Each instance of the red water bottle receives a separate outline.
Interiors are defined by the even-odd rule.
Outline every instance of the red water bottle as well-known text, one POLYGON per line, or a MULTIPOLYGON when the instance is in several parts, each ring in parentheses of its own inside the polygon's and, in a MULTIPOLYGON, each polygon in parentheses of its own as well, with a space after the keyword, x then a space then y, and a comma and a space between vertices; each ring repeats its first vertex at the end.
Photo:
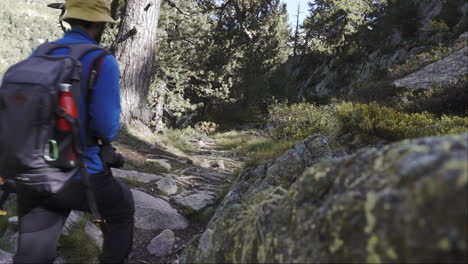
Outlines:
MULTIPOLYGON (((67 114, 76 119, 78 118, 78 111, 76 107, 75 103, 71 94, 71 84, 63 83, 59 85, 60 91, 58 102, 58 106, 66 112, 67 114)), ((73 128, 72 124, 63 117, 58 116, 56 120, 56 129, 63 133, 72 132, 73 128)), ((68 166, 73 167, 76 165, 77 156, 73 148, 73 144, 70 144, 64 151, 66 158, 66 162, 68 166)))

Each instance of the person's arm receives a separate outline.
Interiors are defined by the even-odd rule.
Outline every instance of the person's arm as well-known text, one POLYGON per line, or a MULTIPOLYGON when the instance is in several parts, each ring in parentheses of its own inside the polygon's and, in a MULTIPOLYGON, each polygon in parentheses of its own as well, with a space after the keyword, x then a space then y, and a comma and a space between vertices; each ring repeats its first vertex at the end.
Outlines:
POLYGON ((101 67, 101 72, 99 73, 93 93, 92 101, 89 107, 89 112, 91 119, 89 124, 91 132, 98 138, 106 142, 112 142, 117 136, 120 124, 121 105, 120 102, 120 90, 119 81, 120 77, 119 68, 117 61, 113 56, 109 55, 104 58, 101 67))

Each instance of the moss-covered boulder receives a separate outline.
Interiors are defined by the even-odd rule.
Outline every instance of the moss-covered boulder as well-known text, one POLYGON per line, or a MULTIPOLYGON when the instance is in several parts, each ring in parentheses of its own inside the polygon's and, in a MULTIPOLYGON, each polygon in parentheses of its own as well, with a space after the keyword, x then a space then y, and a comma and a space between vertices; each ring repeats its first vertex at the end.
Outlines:
POLYGON ((336 263, 340 262, 355 263, 409 262, 418 263, 451 263, 467 261, 467 199, 468 167, 467 163, 468 135, 418 139, 398 143, 375 149, 362 151, 340 159, 328 159, 306 170, 289 189, 274 187, 244 196, 242 203, 228 207, 210 225, 207 231, 187 247, 183 261, 188 262, 269 262, 292 263, 336 263))

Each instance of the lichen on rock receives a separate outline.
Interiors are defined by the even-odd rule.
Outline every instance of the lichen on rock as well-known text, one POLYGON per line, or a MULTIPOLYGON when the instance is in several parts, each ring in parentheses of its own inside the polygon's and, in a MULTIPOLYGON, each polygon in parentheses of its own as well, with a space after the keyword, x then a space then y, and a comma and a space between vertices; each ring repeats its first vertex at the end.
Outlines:
MULTIPOLYGON (((374 149, 361 151, 355 154, 338 159, 327 159, 305 170, 290 187, 259 190, 254 187, 242 184, 255 179, 239 177, 236 183, 238 197, 235 202, 228 202, 220 210, 217 217, 210 222, 209 244, 205 234, 203 246, 198 246, 198 240, 187 247, 183 260, 187 262, 269 262, 292 263, 329 263, 348 262, 365 263, 406 262, 423 263, 427 262, 450 263, 467 261, 467 169, 468 134, 463 135, 426 138, 404 141, 374 149)), ((257 170, 265 172, 270 163, 257 170)), ((253 176, 252 172, 245 174, 253 176)))

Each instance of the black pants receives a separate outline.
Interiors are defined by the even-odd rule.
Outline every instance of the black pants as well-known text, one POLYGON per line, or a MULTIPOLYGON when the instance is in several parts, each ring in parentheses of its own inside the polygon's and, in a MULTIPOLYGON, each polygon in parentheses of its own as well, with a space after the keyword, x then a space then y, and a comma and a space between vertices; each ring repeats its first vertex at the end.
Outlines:
MULTIPOLYGON (((86 190, 81 180, 71 179, 60 192, 46 199, 30 199, 18 192, 18 205, 19 227, 18 249, 14 259, 14 263, 52 263, 56 257, 58 241, 64 224, 71 210, 77 210, 89 212, 88 202, 86 196, 86 190)), ((90 175, 91 186, 95 193, 98 209, 102 216, 107 221, 103 229, 104 238, 103 251, 100 259, 100 263, 125 263, 132 247, 134 219, 134 204, 132 194, 129 187, 107 173, 90 175)))

